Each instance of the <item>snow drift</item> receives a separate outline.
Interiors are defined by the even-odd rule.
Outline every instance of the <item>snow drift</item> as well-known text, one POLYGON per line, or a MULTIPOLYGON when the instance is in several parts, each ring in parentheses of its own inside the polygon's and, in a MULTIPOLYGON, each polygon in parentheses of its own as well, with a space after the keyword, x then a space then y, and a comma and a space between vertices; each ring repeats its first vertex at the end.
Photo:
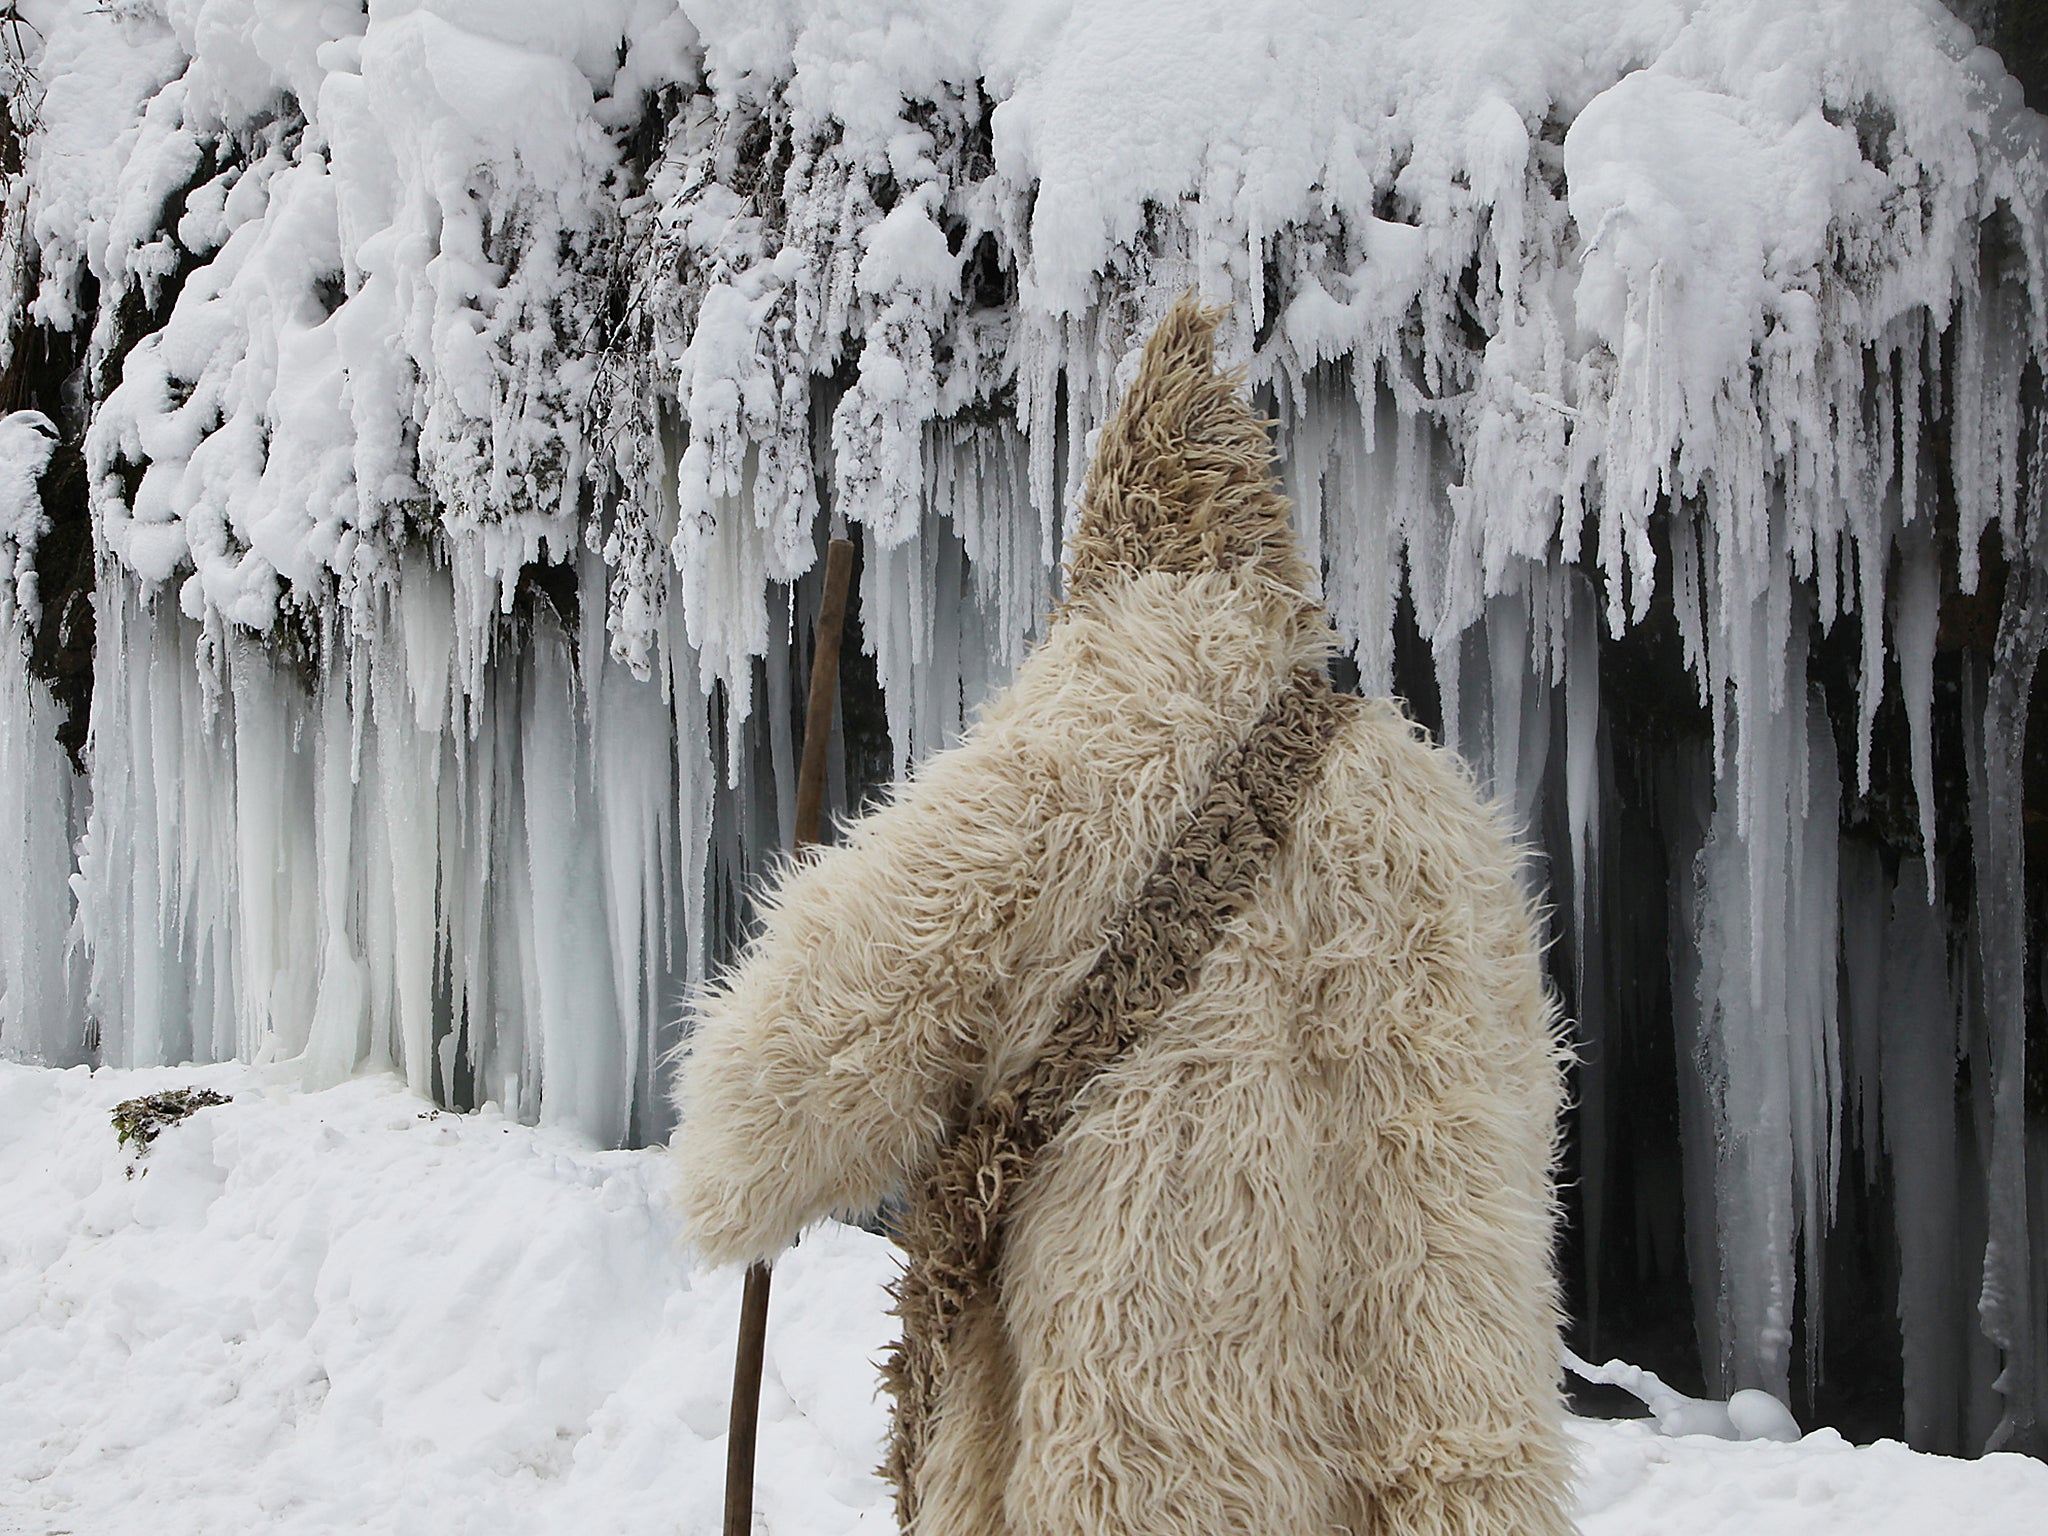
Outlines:
MULTIPOLYGON (((571 1131, 527 1128, 496 1113, 436 1115, 389 1076, 306 1094, 284 1067, 52 1071, 0 1063, 0 1531, 90 1530, 97 1536, 198 1536, 224 1530, 525 1536, 581 1530, 647 1536, 718 1529, 739 1272, 704 1272, 683 1252, 660 1192, 670 1173, 661 1155, 595 1150, 571 1131), (141 1159, 117 1144, 108 1112, 126 1097, 204 1083, 232 1100, 167 1129, 141 1159)), ((1791 1445, 1658 1435, 1645 1422, 1575 1422, 1578 1518, 1585 1536, 1917 1536, 1948 1529, 2016 1532, 2038 1524, 2048 1467, 2010 1454, 1970 1463, 1916 1454, 1895 1443, 1855 1448, 1823 1429, 1791 1445)), ((892 1333, 884 1287, 896 1261, 882 1238, 826 1223, 779 1263, 763 1385, 758 1516, 769 1536, 874 1536, 894 1530, 888 1488, 875 1473, 886 1425, 873 1365, 892 1333)))

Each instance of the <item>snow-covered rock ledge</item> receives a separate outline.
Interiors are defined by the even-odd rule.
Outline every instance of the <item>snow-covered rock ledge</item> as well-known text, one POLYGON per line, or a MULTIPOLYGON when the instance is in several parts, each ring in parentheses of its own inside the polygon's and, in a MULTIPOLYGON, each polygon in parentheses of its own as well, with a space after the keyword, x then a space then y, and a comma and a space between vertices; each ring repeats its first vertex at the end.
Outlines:
MULTIPOLYGON (((597 1150, 565 1132, 523 1127, 495 1113, 439 1115, 382 1075, 304 1094, 287 1071, 234 1065, 89 1073, 0 1064, 0 1532, 175 1536, 258 1530, 314 1536, 393 1532, 710 1536, 718 1527, 737 1276, 693 1269, 664 1206, 660 1154, 597 1150), (141 1158, 117 1144, 109 1113, 124 1099, 191 1085, 231 1098, 168 1128, 141 1158)), ((1824 1429, 1792 1445, 1658 1437, 1642 1424, 1582 1422, 1580 1513, 1588 1536, 1936 1536, 2042 1530, 2048 1466, 2005 1454, 1966 1464, 1888 1444, 1854 1448, 1824 1429)), ((779 1266, 764 1396, 759 1506, 768 1536, 887 1536, 894 1523, 885 1489, 873 1475, 883 1425, 871 1361, 889 1337, 881 1285, 894 1264, 883 1241, 836 1225, 815 1231, 779 1266)))

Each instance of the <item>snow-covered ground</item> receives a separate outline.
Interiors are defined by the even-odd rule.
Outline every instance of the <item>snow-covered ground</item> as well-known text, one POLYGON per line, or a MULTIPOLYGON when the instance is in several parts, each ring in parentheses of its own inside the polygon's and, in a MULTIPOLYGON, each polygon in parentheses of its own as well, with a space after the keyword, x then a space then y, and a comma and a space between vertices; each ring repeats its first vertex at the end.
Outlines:
MULTIPOLYGON (((248 1532, 712 1533, 718 1526, 737 1277, 694 1269, 663 1201, 664 1164, 656 1153, 603 1151, 499 1117, 437 1114, 388 1077, 363 1077, 318 1094, 298 1091, 296 1069, 226 1066, 89 1073, 0 1064, 0 1532, 105 1536, 248 1532), (193 1084, 232 1096, 167 1130, 139 1162, 117 1143, 109 1111, 132 1096, 193 1084)), ((1581 1521, 1588 1536, 1924 1536, 2048 1534, 2048 1466, 2011 1456, 1966 1463, 1919 1455, 1893 1443, 1854 1448, 1824 1429, 1793 1445, 1658 1437, 1640 1424, 1582 1423, 1581 1521)), ((759 1516, 770 1536, 890 1532, 888 1492, 873 1475, 884 1420, 870 1363, 889 1337, 881 1289, 893 1261, 880 1239, 835 1227, 815 1233, 779 1266, 763 1396, 759 1516)))

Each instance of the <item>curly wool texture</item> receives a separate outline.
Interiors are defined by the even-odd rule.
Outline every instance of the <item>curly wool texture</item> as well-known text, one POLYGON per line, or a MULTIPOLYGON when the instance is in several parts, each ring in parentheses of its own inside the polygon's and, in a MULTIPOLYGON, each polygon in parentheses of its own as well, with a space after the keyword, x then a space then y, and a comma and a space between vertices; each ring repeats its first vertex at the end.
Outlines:
POLYGON ((1065 589, 1070 603, 1140 571, 1183 572, 1226 571, 1300 599, 1314 580, 1292 527, 1291 505, 1273 481, 1269 425, 1247 407, 1241 372, 1216 372, 1214 333, 1226 311, 1202 306, 1190 295, 1177 300, 1149 338, 1135 378, 1100 435, 1084 483, 1077 528, 1065 551, 1065 589))
POLYGON ((923 1459, 944 1391, 949 1351, 961 1316, 994 1296, 1004 1231, 1045 1146, 1055 1138, 1091 1080, 1143 1037, 1198 978, 1202 961, 1227 922, 1252 900, 1348 707, 1319 669, 1298 671, 1244 740, 1228 751, 1196 813, 1163 855, 1132 906, 1120 915, 1096 963, 1065 1007, 1046 1048, 1023 1077, 975 1105, 916 1182, 899 1234, 909 1258, 893 1294, 902 1334, 883 1371, 896 1406, 884 1472, 895 1485, 900 1526, 914 1528, 923 1459))
MULTIPOLYGON (((1192 985, 1088 1085, 1014 1204, 993 1294, 975 1293, 949 1329, 947 1368, 917 1473, 910 1536, 1173 1536, 1329 1530, 1369 1536, 1564 1536, 1567 1465, 1558 1392, 1550 1176, 1562 1061, 1513 848, 1454 758, 1430 748, 1390 702, 1349 708, 1251 900, 1224 925, 1192 985)), ((714 1262, 768 1258, 821 1215, 865 1210, 927 1169, 950 1126, 1033 1070, 1109 934, 1203 800, 1220 765, 1300 669, 1323 667, 1331 637, 1306 595, 1300 553, 1176 565, 1176 544, 1089 528, 1133 503, 1128 495, 1090 501, 1082 533, 1124 553, 1084 568, 1048 638, 957 749, 938 756, 844 841, 787 865, 743 961, 704 998, 679 1086, 681 1198, 701 1252, 714 1262)), ((1240 445, 1230 475, 1258 480, 1204 503, 1282 507, 1257 422, 1234 387, 1235 418, 1210 405, 1211 357, 1167 322, 1133 387, 1133 443, 1220 432, 1240 445), (1173 347, 1202 378, 1139 391, 1173 347)))

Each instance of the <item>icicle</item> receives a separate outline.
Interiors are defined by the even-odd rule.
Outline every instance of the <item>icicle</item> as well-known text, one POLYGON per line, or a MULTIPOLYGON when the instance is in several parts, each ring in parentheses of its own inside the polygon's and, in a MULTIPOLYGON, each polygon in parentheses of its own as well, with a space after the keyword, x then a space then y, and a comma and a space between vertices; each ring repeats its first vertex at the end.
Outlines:
MULTIPOLYGON (((673 845, 676 802, 669 743, 672 729, 667 698, 658 679, 640 679, 608 660, 601 608, 591 603, 584 608, 579 672, 588 691, 593 791, 590 804, 597 823, 613 993, 618 1005, 617 1029, 622 1061, 622 1093, 628 1120, 618 1128, 663 1119, 664 1085, 657 1080, 664 1005, 672 1006, 676 987, 663 931, 667 910, 666 851, 673 845)), ((584 582, 601 582, 602 567, 588 556, 579 565, 584 582)), ((591 1019, 584 1034, 600 1032, 604 1021, 591 1019)))
POLYGON ((238 636, 229 659, 234 697, 234 826, 237 906, 234 996, 239 1032, 226 1053, 249 1059, 297 1057, 304 1051, 318 1000, 319 936, 312 764, 293 747, 303 708, 295 683, 280 675, 277 661, 238 636))
POLYGON ((584 830, 589 811, 574 678, 567 640, 551 617, 536 616, 525 686, 519 703, 521 814, 528 856, 524 875, 530 891, 534 1013, 538 1034, 542 1123, 570 1126, 604 1146, 622 1139, 631 1107, 631 1082, 621 1030, 602 884, 600 847, 584 830))
POLYGON ((772 846, 779 849, 791 847, 794 827, 798 745, 794 733, 791 671, 796 633, 794 591, 784 590, 786 620, 781 644, 772 645, 764 659, 766 716, 763 722, 768 739, 771 792, 769 798, 775 817, 772 846))
MULTIPOLYGON (((1732 1381, 1788 1396, 1796 1264, 1803 1255, 1808 1292, 1808 1370, 1819 1345, 1819 1249, 1833 1210, 1839 1128, 1840 1066, 1837 1030, 1837 817, 1833 740, 1823 704, 1816 695, 1801 709, 1752 714, 1736 752, 1750 776, 1747 817, 1717 783, 1712 831, 1697 866, 1701 901, 1691 914, 1698 957, 1699 1044, 1705 1103, 1712 1115, 1717 1252, 1711 1269, 1694 1280, 1716 1296, 1720 1368, 1732 1381)), ((1792 656, 1794 676, 1803 675, 1803 645, 1792 656)))
POLYGON ((0 593, 0 1049, 18 1057, 64 1067, 90 1059, 83 1018, 82 979, 66 951, 74 904, 70 883, 72 841, 81 787, 55 738, 54 710, 42 689, 25 674, 26 639, 20 610, 0 593))
POLYGON ((1329 596, 1340 630, 1355 633, 1362 689, 1370 694, 1393 692, 1393 630, 1401 568, 1399 525, 1402 517, 1396 473, 1397 455, 1372 451, 1372 444, 1382 432, 1389 440, 1397 437, 1392 400, 1381 394, 1367 369, 1355 415, 1340 394, 1327 407, 1341 425, 1342 435, 1333 446, 1343 473, 1338 485, 1339 504, 1346 512, 1325 534, 1331 550, 1329 596))
POLYGON ((1718 952, 1723 926, 1709 892, 1705 863, 1716 817, 1715 778, 1710 753, 1680 756, 1671 766, 1667 810, 1670 864, 1668 932, 1673 1033, 1679 1070, 1680 1151, 1687 1217, 1684 1227, 1687 1266, 1692 1282, 1695 1332, 1709 1389, 1728 1390, 1733 1347, 1724 1318, 1722 1226, 1718 1195, 1722 1128, 1717 1100, 1718 1082, 1711 1068, 1714 1018, 1707 1001, 1729 961, 1718 952))
MULTIPOLYGON (((933 428, 926 441, 926 521, 945 519, 961 542, 983 633, 970 641, 963 663, 995 686, 1021 661, 1028 643, 1039 631, 1051 604, 1049 559, 1055 523, 1051 507, 1035 508, 1030 500, 1027 442, 1008 422, 990 426, 933 428)), ((967 696, 970 703, 984 694, 978 691, 967 696)))
MULTIPOLYGON (((439 793, 441 738, 437 728, 421 728, 421 713, 436 718, 435 677, 444 663, 433 653, 427 680, 417 680, 410 665, 414 655, 401 617, 398 635, 380 634, 370 680, 374 728, 376 808, 382 882, 371 908, 381 908, 373 927, 383 941, 372 949, 372 970, 380 982, 371 1060, 398 1067, 416 1092, 431 1098, 434 1088, 435 950, 439 926, 439 793)), ((407 579, 425 575, 414 569, 407 579)))
POLYGON ((352 771, 354 726, 346 677, 332 668, 323 671, 316 693, 315 757, 315 849, 320 887, 321 956, 317 998, 304 1044, 303 1080, 312 1088, 326 1087, 345 1079, 368 1050, 369 974, 358 943, 356 877, 356 789, 352 771))
POLYGON ((1976 927, 1982 958, 1990 1088, 1989 1229, 1978 1307, 1985 1335, 2001 1348, 2003 1370, 1996 1385, 2004 1400, 2002 1415, 1985 1449, 2044 1450, 2036 1340, 2036 1304, 2027 1165, 2024 972, 2027 956, 2021 773, 2033 676, 2048 635, 2048 582, 2029 550, 2009 567, 1987 696, 1971 761, 1971 819, 1977 883, 1976 927))
POLYGON ((1876 845, 1845 838, 1841 850, 1839 890, 1842 974, 1841 1032, 1844 1043, 1844 1093, 1846 1106, 1854 1109, 1855 1142, 1864 1152, 1867 1179, 1876 1176, 1881 1145, 1882 1083, 1881 1041, 1884 1014, 1883 971, 1893 887, 1885 873, 1883 859, 1876 845))
POLYGON ((132 1065, 210 1056, 220 1041, 231 1050, 235 1032, 225 913, 234 896, 232 861, 223 845, 233 825, 233 785, 193 665, 198 629, 168 604, 144 599, 111 571, 106 572, 95 653, 92 810, 86 834, 81 903, 96 920, 84 931, 90 975, 88 1006, 101 1022, 103 1058, 111 1064, 132 1065))
POLYGON ((1957 543, 1960 585, 1965 593, 1975 593, 1979 581, 1982 535, 1994 521, 2017 540, 2021 532, 2016 519, 2021 429, 2021 374, 2027 360, 2019 299, 2006 285, 1994 282, 1983 287, 1965 285, 1955 324, 1955 366, 1950 376, 1953 478, 1958 516, 1957 543))
POLYGON ((899 778, 908 772, 914 749, 913 734, 914 683, 928 650, 928 629, 921 620, 929 599, 921 578, 920 540, 914 538, 894 548, 866 548, 863 561, 860 588, 863 646, 875 659, 885 701, 887 724, 895 760, 894 771, 899 778))
POLYGON ((710 751, 711 739, 705 698, 697 691, 689 646, 678 610, 671 608, 668 618, 665 667, 670 676, 676 782, 676 822, 681 848, 678 867, 679 901, 683 930, 681 949, 688 984, 701 983, 707 946, 707 876, 717 778, 710 751))
POLYGON ((441 872, 438 905, 438 981, 446 1011, 437 1005, 435 1063, 440 1090, 450 1102, 464 1106, 493 1100, 484 1048, 486 1035, 495 1033, 496 1021, 489 1010, 492 1002, 490 938, 485 922, 494 850, 489 836, 496 786, 496 750, 487 722, 496 712, 499 679, 494 669, 484 696, 460 701, 458 725, 449 733, 453 772, 444 776, 439 832, 441 872))
POLYGON ((1490 685, 1484 697, 1486 718, 1478 734, 1490 748, 1485 760, 1495 797, 1507 808, 1512 826, 1523 836, 1534 830, 1534 816, 1550 738, 1549 711, 1552 689, 1532 659, 1530 602, 1525 591, 1499 595, 1487 605, 1483 633, 1490 685))
MULTIPOLYGON (((1869 793, 1874 729, 1884 689, 1886 567, 1894 547, 1886 517, 1877 517, 1877 526, 1864 529, 1855 540, 1860 647, 1857 697, 1856 780, 1859 793, 1869 793)), ((1890 509, 1896 505, 1888 495, 1874 500, 1890 509)))
POLYGON ((1911 775, 1917 807, 1923 864, 1928 876, 1926 895, 1930 906, 1934 900, 1936 814, 1932 754, 1933 668, 1939 617, 1940 583, 1931 521, 1909 525, 1898 540, 1899 581, 1895 599, 1894 625, 1903 703, 1908 722, 1911 775))
POLYGON ((1806 782, 1792 830, 1797 850, 1789 881, 1794 912, 1788 932, 1787 997, 1795 1186, 1799 1191, 1806 1381, 1817 1382, 1826 1320, 1822 1243, 1835 1221, 1841 1150, 1842 1076, 1839 1015, 1839 788, 1842 778, 1826 708, 1816 689, 1804 713, 1806 782))
POLYGON ((1920 893, 1934 890, 1935 871, 1907 863, 1891 895, 1883 958, 1880 1069, 1884 1138, 1895 1184, 1899 1274, 1897 1309, 1903 1353, 1905 1432, 1912 1445, 1950 1455, 1967 1451, 1962 1367, 1971 1330, 1964 1300, 1964 1248, 1957 1209, 1962 1194, 1956 1123, 1956 1006, 1949 983, 1945 933, 1939 907, 1920 893))
MULTIPOLYGON (((766 556, 746 498, 718 496, 696 504, 685 502, 671 551, 681 577, 676 584, 691 650, 699 659, 701 688, 708 693, 714 685, 723 685, 733 725, 726 768, 728 784, 738 780, 737 727, 747 719, 752 707, 752 658, 767 651, 766 556)), ((690 481, 692 457, 703 455, 702 445, 694 442, 684 453, 681 475, 690 481)))
POLYGON ((1576 972, 1583 986, 1587 973, 1584 939, 1598 865, 1598 829, 1596 798, 1599 786, 1600 697, 1597 619, 1589 584, 1579 581, 1567 588, 1567 637, 1563 684, 1565 695, 1565 772, 1567 817, 1572 873, 1573 929, 1578 950, 1576 972))

